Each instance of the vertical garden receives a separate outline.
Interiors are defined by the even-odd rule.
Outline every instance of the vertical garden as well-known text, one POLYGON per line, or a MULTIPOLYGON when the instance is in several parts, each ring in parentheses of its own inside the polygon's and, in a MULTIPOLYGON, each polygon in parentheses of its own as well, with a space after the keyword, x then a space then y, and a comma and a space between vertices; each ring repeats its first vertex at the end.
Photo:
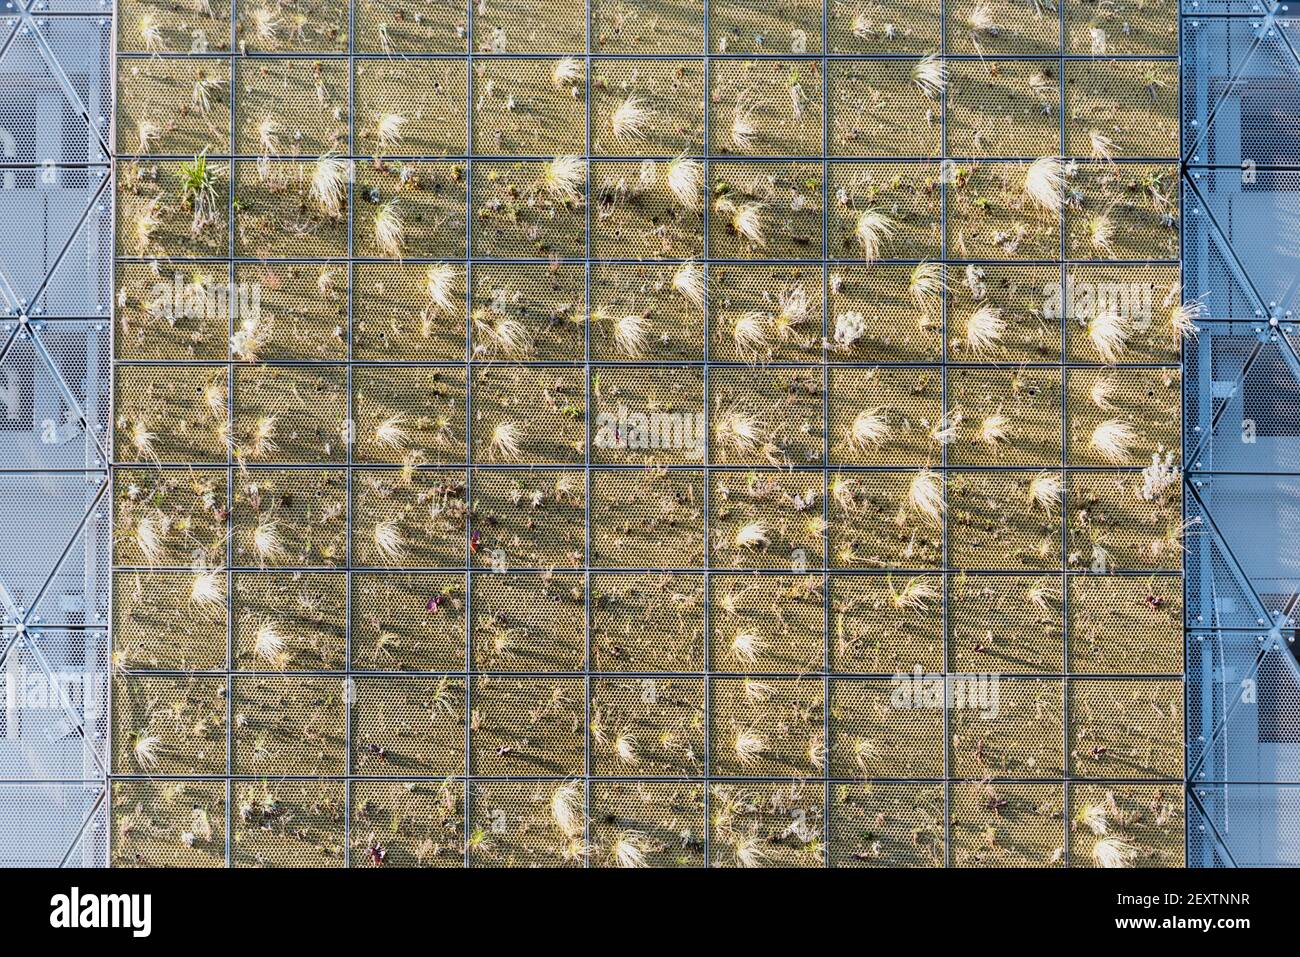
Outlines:
POLYGON ((1184 862, 1183 540, 1180 359, 1200 317, 1181 294, 1177 11, 1172 0, 785 0, 472 0, 470 6, 426 0, 120 0, 117 35, 111 858, 113 865, 352 866, 1168 866, 1184 862))

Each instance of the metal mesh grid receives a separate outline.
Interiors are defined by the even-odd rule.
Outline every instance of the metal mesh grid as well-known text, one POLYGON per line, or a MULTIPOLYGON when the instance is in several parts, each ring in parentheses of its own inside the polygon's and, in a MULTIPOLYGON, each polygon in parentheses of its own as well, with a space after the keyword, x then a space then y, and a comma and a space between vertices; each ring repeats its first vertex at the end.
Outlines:
POLYGON ((114 838, 112 866, 163 867, 224 867, 226 840, 226 783, 217 781, 123 781, 114 783, 112 791, 114 838))
POLYGON ((463 865, 464 809, 463 784, 448 778, 441 782, 354 782, 351 786, 351 866, 390 865, 400 867, 450 867, 463 865))
POLYGON ((627 866, 630 859, 638 859, 650 866, 692 867, 704 865, 705 789, 701 783, 592 782, 590 839, 606 853, 592 859, 592 866, 627 866))
MULTIPOLYGON (((996 8, 997 30, 974 31, 971 4, 638 5, 541 3, 449 9, 359 3, 347 11, 244 5, 226 10, 236 49, 207 59, 121 31, 120 102, 169 76, 187 123, 142 142, 136 129, 119 136, 117 508, 117 649, 128 657, 126 681, 214 682, 227 688, 223 765, 230 864, 671 866, 1054 863, 1071 861, 1073 777, 1153 778, 1178 791, 1180 728, 1159 725, 1160 759, 1137 771, 1080 775, 1072 762, 1077 705, 1110 702, 1093 734, 1135 751, 1123 730, 1152 704, 1134 688, 1178 689, 1179 496, 1138 497, 1149 455, 1178 445, 1179 346, 1166 317, 1178 276, 1177 178, 1169 150, 1120 135, 1149 117, 1174 127, 1174 50, 1157 48, 1161 14, 1128 10, 1135 61, 1089 85, 1092 54, 1071 37, 1076 10, 996 8), (1117 352, 1073 299, 1052 311, 1049 289, 1077 272, 1080 283, 1160 283, 1151 326, 1125 331, 1117 352), (183 260, 184 282, 260 285, 260 313, 176 318, 151 307, 156 274, 183 260), (1001 717, 889 700, 915 665, 925 674, 998 673, 1001 717), (139 632, 196 604, 193 656, 167 658, 139 632), (199 229, 184 183, 211 128, 231 138, 212 145, 213 208, 199 229), (1063 156, 1057 209, 1036 210, 1024 189, 1033 162, 1063 156), (1096 429, 1109 421, 1133 431, 1123 460, 1097 457, 1096 429), (676 441, 656 444, 625 411, 675 415, 676 441), (202 61, 236 82, 205 84, 209 120, 196 120, 192 71, 202 61), (1159 611, 1160 658, 1119 643, 1159 611), (933 96, 915 77, 929 51, 944 57, 947 89, 933 96), (1113 158, 1087 136, 1108 96, 1113 158), (146 390, 166 388, 178 411, 161 414, 146 390)), ((143 785, 144 770, 123 765, 117 785, 143 785)))
POLYGON ((347 860, 345 787, 341 783, 321 780, 315 781, 265 780, 261 782, 231 782, 231 837, 226 855, 234 867, 298 867, 327 868, 344 866, 347 860))
POLYGON ((945 858, 945 787, 937 784, 889 783, 842 783, 831 786, 828 807, 828 863, 835 867, 942 866, 945 858))
POLYGON ((1058 784, 999 784, 980 781, 950 785, 949 807, 952 818, 950 833, 952 865, 958 867, 1040 867, 1061 866, 1066 860, 1066 845, 1070 835, 1064 825, 1064 789, 1058 784))

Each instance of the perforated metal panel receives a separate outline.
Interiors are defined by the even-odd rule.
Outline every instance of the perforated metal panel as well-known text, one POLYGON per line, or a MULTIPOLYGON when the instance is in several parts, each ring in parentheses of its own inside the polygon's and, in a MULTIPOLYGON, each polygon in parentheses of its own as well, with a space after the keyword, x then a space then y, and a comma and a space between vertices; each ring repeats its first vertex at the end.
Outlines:
POLYGON ((110 392, 113 212, 110 154, 113 139, 112 16, 107 3, 11 4, 0 24, 0 218, 8 230, 10 252, 0 255, 0 589, 0 680, 4 703, 0 729, 0 864, 7 866, 101 866, 108 861, 111 688, 109 684, 111 505, 109 474, 112 396, 110 392))
POLYGON ((1297 182, 1297 152, 1292 119, 1300 78, 1295 45, 1296 22, 1283 6, 1215 3, 1207 16, 1187 11, 1180 21, 1182 51, 1182 151, 1187 167, 1184 196, 1184 301, 1198 303, 1200 336, 1186 351, 1184 448, 1188 463, 1185 521, 1195 532, 1186 549, 1188 793, 1188 866, 1273 866, 1300 861, 1290 827, 1300 756, 1295 716, 1300 705, 1300 673, 1294 653, 1297 580, 1288 558, 1295 529, 1295 403, 1300 390, 1294 325, 1294 270, 1290 264, 1297 182))
POLYGON ((210 4, 188 17, 152 0, 122 0, 117 76, 116 414, 111 421, 115 639, 113 862, 328 866, 1036 866, 1171 863, 1182 830, 1181 333, 1169 322, 1180 279, 1178 40, 1170 4, 972 3, 555 2, 210 4), (1094 854, 1098 813, 1129 852, 1094 854))

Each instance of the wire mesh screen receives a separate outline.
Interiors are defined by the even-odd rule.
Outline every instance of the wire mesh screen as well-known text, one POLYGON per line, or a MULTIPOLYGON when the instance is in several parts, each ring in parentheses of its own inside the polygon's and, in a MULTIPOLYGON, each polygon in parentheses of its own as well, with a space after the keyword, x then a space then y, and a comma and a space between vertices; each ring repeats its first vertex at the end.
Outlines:
POLYGON ((0 22, 0 218, 13 242, 0 260, 0 504, 4 532, 0 550, 0 866, 103 866, 108 854, 109 611, 111 526, 109 493, 112 239, 109 145, 112 98, 112 20, 93 6, 35 13, 25 4, 10 4, 0 22))
POLYGON ((1188 11, 1181 21, 1183 60, 1183 151, 1189 163, 1184 198, 1186 296, 1203 322, 1196 346, 1188 349, 1185 444, 1188 466, 1186 521, 1196 527, 1195 544, 1187 551, 1188 687, 1189 863, 1201 866, 1264 866, 1294 864, 1299 858, 1288 824, 1300 769, 1296 721, 1300 676, 1294 652, 1297 579, 1290 558, 1295 522, 1295 405, 1300 392, 1293 311, 1296 306, 1289 239, 1294 233, 1297 164, 1293 117, 1298 79, 1294 24, 1285 6, 1215 3, 1205 15, 1188 11))
POLYGON ((1173 3, 930 3, 574 2, 174 4, 123 0, 117 61, 114 502, 113 863, 256 866, 1132 866, 1182 863, 1184 822, 1178 48, 1173 3))

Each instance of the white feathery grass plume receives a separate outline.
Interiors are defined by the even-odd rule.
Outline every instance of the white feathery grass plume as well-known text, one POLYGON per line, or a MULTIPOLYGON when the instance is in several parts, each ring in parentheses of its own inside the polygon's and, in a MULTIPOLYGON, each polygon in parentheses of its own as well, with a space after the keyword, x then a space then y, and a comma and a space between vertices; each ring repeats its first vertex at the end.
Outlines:
POLYGON ((1054 214, 1059 214, 1063 199, 1064 181, 1064 171, 1062 162, 1058 157, 1050 156, 1037 159, 1029 165, 1026 171, 1024 183, 1024 191, 1027 197, 1044 211, 1054 214))
POLYGON ((1074 818, 1095 836, 1104 837, 1109 832, 1108 808, 1103 804, 1091 804, 1082 808, 1074 818))
POLYGON ((521 454, 521 444, 524 438, 524 430, 519 424, 510 420, 503 420, 494 427, 489 440, 489 454, 491 458, 517 459, 521 454))
POLYGON ((152 566, 158 563, 164 552, 163 539, 164 533, 159 518, 151 514, 142 516, 136 521, 132 533, 132 539, 147 565, 152 566))
POLYGON ((746 203, 736 207, 732 213, 731 226, 739 236, 761 248, 766 246, 765 229, 762 217, 763 203, 746 203))
POLYGON ((585 67, 582 61, 572 56, 567 56, 559 60, 552 69, 551 77, 553 85, 558 89, 562 89, 576 87, 585 82, 585 67))
POLYGON ((1063 488, 1062 478, 1059 472, 1043 470, 1039 472, 1030 480, 1027 490, 1027 497, 1031 506, 1041 508, 1050 513, 1060 506, 1063 488))
POLYGON ((403 128, 408 121, 406 117, 392 112, 384 112, 377 115, 375 131, 377 150, 378 154, 386 154, 401 143, 403 136, 403 128))
POLYGON ((583 158, 571 155, 557 157, 544 164, 541 180, 544 189, 551 197, 564 201, 580 200, 587 173, 587 163, 583 158))
POLYGON ((732 331, 733 340, 739 353, 752 359, 768 350, 770 343, 769 334, 772 328, 772 318, 769 314, 759 311, 748 311, 736 317, 732 331))
POLYGON ((1104 411, 1114 410, 1115 406, 1110 400, 1115 391, 1115 384, 1110 378, 1098 378, 1092 384, 1089 390, 1089 398, 1097 408, 1104 411))
POLYGON ((1008 441, 1011 433, 1011 420, 1005 415, 999 411, 986 416, 982 421, 979 428, 979 439, 987 445, 995 446, 1008 441))
POLYGON ((645 855, 655 848, 655 844, 643 833, 632 829, 616 834, 610 846, 609 856, 616 866, 622 868, 643 868, 649 866, 645 855))
POLYGON ((519 320, 512 316, 499 314, 484 318, 476 315, 474 319, 474 332, 476 339, 482 339, 487 346, 499 349, 506 354, 512 356, 519 356, 531 351, 531 343, 527 327, 519 320))
POLYGON ((672 279, 672 288, 692 303, 698 307, 703 307, 705 303, 706 287, 705 271, 700 263, 693 261, 683 263, 674 271, 672 279))
POLYGON ((1090 153, 1093 159, 1109 162, 1113 162, 1113 158, 1117 148, 1111 138, 1097 130, 1090 130, 1089 135, 1090 153))
POLYGON ((160 737, 141 731, 133 735, 132 756, 136 764, 144 771, 152 771, 159 765, 159 753, 162 748, 162 741, 160 737))
POLYGON ((275 439, 278 417, 274 415, 262 415, 256 419, 250 431, 247 444, 242 451, 244 455, 251 457, 259 457, 273 453, 279 450, 279 446, 275 439))
POLYGON ((894 608, 901 610, 905 609, 920 611, 926 610, 932 602, 940 600, 942 596, 931 579, 921 576, 917 576, 908 580, 901 590, 895 591, 890 584, 891 600, 894 608))
POLYGON ((752 764, 768 747, 768 740, 758 729, 742 728, 735 733, 734 747, 737 757, 741 764, 746 765, 752 764))
POLYGON ((376 444, 383 448, 394 449, 400 449, 405 446, 409 438, 409 433, 405 427, 406 421, 404 413, 398 412, 378 423, 375 427, 374 433, 376 444))
POLYGON ((624 354, 635 359, 643 355, 650 339, 649 318, 646 314, 629 314, 612 321, 612 337, 615 347, 624 354))
POLYGON ((1032 606, 1045 613, 1051 611, 1052 603, 1059 601, 1061 597, 1061 593, 1058 588, 1054 587, 1045 581, 1041 580, 1033 583, 1026 590, 1025 595, 1026 599, 1032 606))
POLYGON ((653 110, 646 107, 644 99, 633 94, 624 100, 611 112, 610 125, 616 139, 639 141, 645 138, 647 128, 655 115, 653 110))
POLYGON ((164 36, 156 15, 152 12, 145 12, 138 21, 139 32, 145 48, 146 52, 156 54, 164 48, 164 36))
POLYGON ((257 657, 271 664, 280 665, 284 659, 285 638, 273 620, 265 619, 259 623, 255 631, 253 648, 257 657))
POLYGON ((811 301, 805 287, 801 283, 779 290, 777 298, 777 310, 772 322, 773 329, 777 338, 783 341, 789 341, 799 327, 809 320, 811 309, 811 301))
POLYGON ((688 157, 676 157, 667 164, 666 182, 669 190, 683 207, 694 210, 700 208, 704 179, 704 168, 702 163, 688 157))
POLYGON ((374 525, 373 536, 374 544, 381 557, 386 560, 395 563, 407 558, 408 551, 403 534, 397 522, 393 520, 381 520, 374 525))
POLYGON ((219 606, 225 604, 226 597, 225 576, 222 572, 212 569, 197 571, 191 585, 190 600, 199 606, 219 606))
POLYGON ((1046 71, 1040 69, 1034 71, 1027 80, 1027 84, 1032 93, 1045 104, 1048 100, 1049 96, 1058 90, 1058 85, 1051 78, 1046 71))
POLYGON ((1166 450, 1163 455, 1158 451, 1152 453, 1152 464, 1142 470, 1142 487, 1136 490, 1136 495, 1139 500, 1151 502, 1159 499, 1169 489, 1177 485, 1181 478, 1181 470, 1174 462, 1174 450, 1166 450))
POLYGON ((736 835, 733 839, 733 849, 738 864, 745 869, 762 867, 771 857, 756 835, 736 835))
POLYGON ((405 230, 404 223, 397 207, 397 199, 384 202, 376 212, 374 223, 374 231, 376 244, 382 254, 392 258, 401 259, 405 240, 405 230))
POLYGON ((888 439, 892 431, 887 417, 879 407, 859 412, 847 430, 845 441, 847 446, 854 451, 862 452, 881 447, 888 439))
POLYGON ((1138 846, 1116 837, 1105 837, 1097 841, 1093 846, 1091 855, 1095 863, 1102 868, 1129 868, 1134 866, 1139 852, 1138 846))
POLYGON ((1199 299, 1178 303, 1171 305, 1169 319, 1170 327, 1178 338, 1195 338, 1201 329, 1195 324, 1203 317, 1206 310, 1204 301, 1199 299))
POLYGON ((1114 248, 1115 226, 1109 211, 1093 214, 1084 219, 1084 230, 1090 244, 1094 249, 1110 258, 1114 257, 1114 248))
POLYGON ((323 213, 331 218, 339 218, 342 214, 346 196, 349 173, 349 164, 335 155, 328 154, 319 158, 314 165, 309 190, 310 196, 318 205, 323 213))
POLYGON ((912 67, 912 79, 914 84, 923 95, 930 99, 937 99, 942 95, 947 83, 946 64, 932 52, 920 60, 912 67))
POLYGON ((252 24, 252 33, 258 39, 265 42, 274 48, 281 23, 278 12, 264 7, 256 7, 251 10, 250 17, 252 24))
POLYGON ((219 93, 224 84, 223 79, 200 70, 196 74, 192 87, 191 105, 201 114, 206 115, 211 111, 214 99, 219 93))
POLYGON ((896 222, 887 214, 874 207, 859 211, 854 226, 854 236, 861 248, 864 262, 869 264, 878 259, 883 242, 897 230, 896 222))
POLYGON ((823 732, 815 731, 810 737, 806 755, 811 765, 819 771, 824 770, 827 756, 826 740, 823 732))
POLYGON ((554 490, 556 497, 559 501, 575 505, 581 505, 585 492, 584 475, 580 472, 566 471, 557 476, 554 483, 554 490))
POLYGON ((1167 554, 1178 555, 1183 552, 1183 541, 1192 528, 1201 524, 1199 516, 1187 521, 1175 521, 1169 524, 1164 534, 1153 539, 1150 546, 1150 551, 1153 558, 1160 559, 1167 554))
POLYGON ((203 402, 209 414, 215 418, 224 418, 227 413, 227 396, 226 383, 218 379, 208 382, 203 389, 203 402))
POLYGON ((252 535, 252 545, 260 565, 264 567, 268 561, 272 561, 282 558, 288 554, 280 534, 281 524, 273 519, 263 517, 254 528, 252 535))
POLYGON ((1134 448, 1139 440, 1138 434, 1128 423, 1118 419, 1108 419, 1098 424, 1093 430, 1089 439, 1089 447, 1108 463, 1119 465, 1130 462, 1134 448))
POLYGON ((279 135, 283 130, 282 125, 274 115, 266 114, 257 126, 257 134, 261 155, 266 156, 276 155, 282 152, 279 135))
POLYGON ((1115 308, 1108 306, 1096 310, 1087 327, 1088 336, 1097 352, 1106 364, 1113 365, 1119 360, 1125 350, 1132 331, 1130 324, 1115 308))
POLYGON ((757 419, 737 409, 724 410, 718 417, 714 425, 714 432, 717 443, 725 450, 732 450, 736 452, 745 452, 752 451, 763 444, 764 436, 757 419))
POLYGON ((446 263, 431 264, 427 269, 425 281, 425 291, 431 304, 439 310, 444 311, 451 311, 455 305, 452 295, 453 288, 458 274, 456 268, 446 263))
POLYGON ((989 6, 983 2, 979 2, 971 9, 966 18, 969 29, 969 36, 977 52, 982 56, 984 52, 983 47, 983 41, 997 37, 1001 31, 995 20, 993 13, 989 6))
POLYGON ((561 858, 568 862, 575 862, 584 860, 597 850, 596 846, 585 840, 580 835, 568 839, 561 850, 561 858))
POLYGON ((758 129, 752 109, 738 99, 733 115, 730 130, 730 138, 734 147, 741 152, 750 152, 754 147, 758 129))
POLYGON ((270 339, 271 332, 269 324, 262 321, 262 313, 258 312, 247 312, 242 315, 240 327, 231 337, 231 351, 235 358, 242 361, 256 361, 261 350, 270 339))
POLYGON ((996 347, 1006 330, 1007 322, 1002 318, 1002 309, 989 305, 981 305, 969 316, 965 324, 965 341, 972 350, 977 353, 990 351, 996 347))
POLYGON ((757 664, 758 656, 766 649, 766 644, 758 634, 752 631, 742 629, 736 633, 729 645, 729 655, 742 665, 749 667, 757 664))
POLYGON ((612 744, 612 749, 615 755, 622 764, 632 766, 640 763, 639 747, 636 737, 626 730, 618 733, 612 744))
POLYGON ((133 218, 133 229, 136 243, 141 254, 146 253, 152 244, 157 233, 162 224, 162 212, 161 201, 159 197, 152 197, 144 207, 136 212, 133 218))
POLYGON ((552 821, 564 836, 571 838, 581 836, 584 827, 583 798, 581 784, 571 781, 558 786, 552 793, 549 802, 549 810, 552 821))
POLYGON ((907 496, 907 503, 912 510, 935 524, 939 523, 946 508, 944 500, 943 482, 939 475, 932 471, 929 467, 924 467, 910 480, 907 496))
POLYGON ((854 762, 858 767, 863 777, 868 777, 868 767, 872 761, 879 757, 880 751, 878 743, 873 739, 862 737, 856 737, 852 744, 852 750, 854 762))
POLYGON ((138 121, 137 128, 139 152, 143 154, 148 152, 152 145, 159 137, 162 131, 160 125, 152 120, 143 118, 138 121))
POLYGON ((925 261, 914 266, 909 279, 909 291, 914 301, 921 310, 928 313, 937 300, 941 301, 948 291, 943 264, 935 262, 925 261))
POLYGON ((156 459, 156 454, 154 442, 156 438, 155 434, 149 431, 144 421, 136 421, 131 424, 129 431, 129 443, 138 455, 145 459, 156 459))

